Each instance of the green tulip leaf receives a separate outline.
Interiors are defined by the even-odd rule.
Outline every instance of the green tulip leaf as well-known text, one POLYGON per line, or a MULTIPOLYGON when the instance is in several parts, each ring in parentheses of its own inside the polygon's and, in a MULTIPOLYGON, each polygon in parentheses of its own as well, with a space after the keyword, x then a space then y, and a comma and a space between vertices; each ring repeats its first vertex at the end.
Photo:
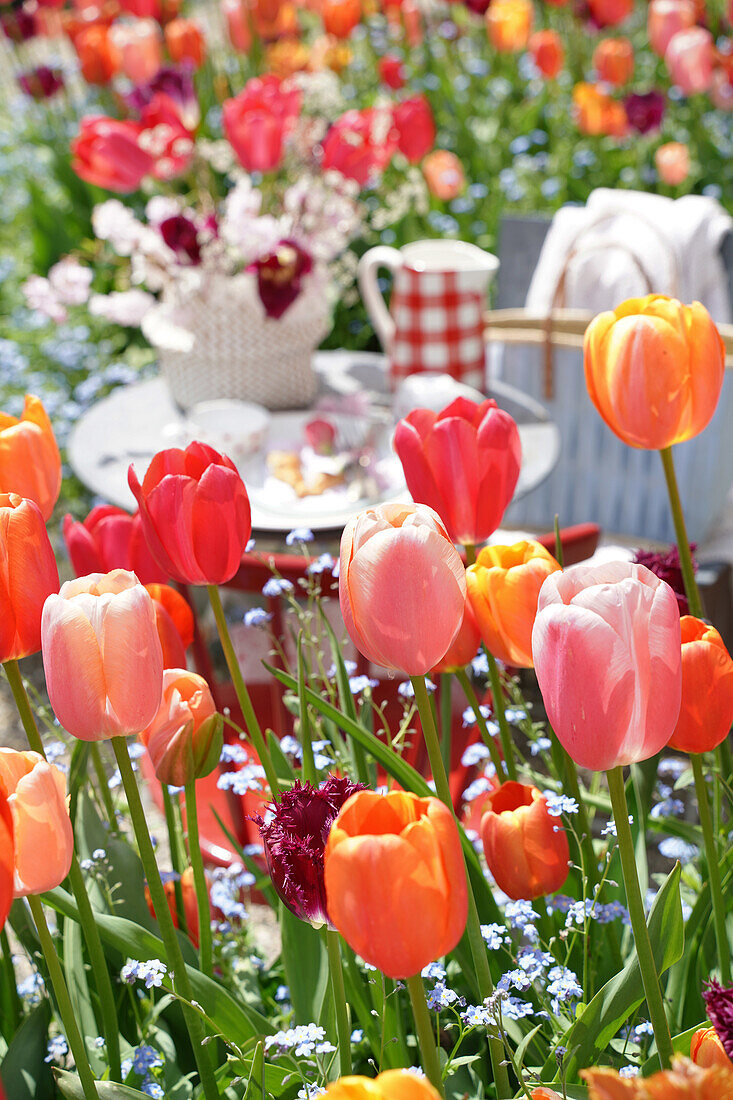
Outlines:
POLYGON ((54 1084, 50 1067, 44 1060, 47 1052, 48 1028, 51 1014, 49 1001, 44 999, 24 1020, 12 1040, 0 1066, 0 1078, 9 1100, 52 1100, 54 1093, 54 1084))

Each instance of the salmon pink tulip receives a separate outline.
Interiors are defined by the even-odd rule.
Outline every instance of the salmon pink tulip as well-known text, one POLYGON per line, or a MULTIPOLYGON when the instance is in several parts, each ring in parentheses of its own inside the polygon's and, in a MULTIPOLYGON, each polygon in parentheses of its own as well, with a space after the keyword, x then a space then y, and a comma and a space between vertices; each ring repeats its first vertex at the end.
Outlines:
POLYGON ((714 1027, 700 1028, 692 1036, 690 1051, 690 1058, 696 1065, 706 1068, 718 1065, 733 1070, 733 1063, 729 1057, 714 1027))
POLYGON ((128 473, 129 485, 138 502, 144 533, 153 556, 166 574, 181 583, 203 585, 227 583, 236 573, 251 533, 251 515, 249 499, 244 485, 232 461, 205 444, 194 442, 184 450, 171 449, 160 452, 153 458, 141 486, 132 465, 128 473))
POLYGON ((197 674, 181 668, 164 669, 162 684, 162 696, 158 710, 151 723, 140 734, 140 740, 147 749, 157 778, 161 783, 180 787, 209 774, 219 762, 222 744, 222 718, 217 712, 207 681, 197 674))
POLYGON ((634 53, 632 44, 627 37, 603 39, 596 48, 593 55, 593 64, 596 69, 601 80, 615 86, 623 86, 631 79, 634 69, 634 53))
POLYGON ((27 394, 20 419, 0 411, 0 493, 13 493, 31 500, 37 504, 45 520, 49 519, 59 495, 62 480, 61 461, 51 423, 39 398, 27 394))
POLYGON ((451 811, 435 797, 420 798, 412 793, 395 791, 382 795, 365 790, 350 797, 331 827, 325 851, 325 881, 328 912, 332 922, 354 951, 391 978, 404 978, 418 973, 431 961, 454 950, 466 926, 468 900, 465 868, 457 827, 451 811))
POLYGON ((665 52, 664 58, 671 80, 687 95, 705 92, 710 88, 713 74, 713 61, 714 45, 712 33, 699 25, 677 32, 671 39, 665 52))
POLYGON ((464 191, 466 184, 465 174, 460 159, 453 153, 446 150, 437 150, 427 155, 422 164, 422 171, 429 191, 433 196, 441 201, 446 202, 458 197, 464 191))
POLYGON ((548 717, 562 745, 578 765, 598 772, 649 759, 666 745, 675 728, 680 708, 682 676, 679 611, 673 590, 643 566, 626 562, 612 562, 600 565, 577 565, 548 577, 541 588, 532 638, 534 665, 548 717))
POLYGON ((341 539, 339 593, 341 609, 349 635, 359 651, 375 664, 416 676, 425 674, 440 661, 457 636, 463 618, 466 592, 465 571, 459 555, 436 513, 426 506, 394 503, 367 509, 353 517, 346 525, 341 539))
POLYGON ((628 445, 648 449, 662 449, 695 437, 705 428, 715 412, 723 382, 725 355, 721 337, 707 310, 698 301, 689 306, 662 295, 650 295, 627 300, 614 310, 597 314, 586 331, 584 342, 585 379, 590 398, 607 425, 628 445))
POLYGON ((43 658, 49 699, 56 716, 67 731, 81 740, 94 741, 140 733, 153 720, 161 700, 163 664, 152 599, 133 573, 118 569, 106 574, 97 573, 63 584, 58 595, 49 596, 44 606, 41 627, 43 658))
POLYGON ((107 505, 100 505, 93 508, 82 522, 75 521, 70 515, 66 515, 63 522, 63 536, 72 565, 77 576, 83 576, 93 572, 105 573, 117 568, 133 571, 143 585, 166 581, 166 575, 153 559, 144 537, 139 512, 132 515, 122 509, 107 505))
POLYGON ((654 158, 655 164, 660 180, 668 186, 679 187, 687 178, 690 171, 690 157, 689 148, 684 143, 676 142, 666 142, 656 150, 654 158))
POLYGON ((239 52, 248 53, 252 44, 252 31, 248 12, 240 0, 221 0, 221 11, 226 23, 228 38, 233 48, 239 52))
POLYGON ((694 26, 697 18, 695 0, 650 0, 647 16, 647 27, 650 46, 658 56, 664 57, 670 41, 679 31, 688 29, 694 26))
POLYGON ((690 753, 710 752, 725 740, 733 723, 733 662, 718 631, 713 627, 690 615, 685 615, 680 619, 682 648, 682 699, 678 720, 669 742, 670 748, 690 753))
POLYGON ((8 804, 6 795, 0 783, 0 931, 4 927, 14 896, 14 843, 12 813, 8 804))
POLYGON ((439 1094, 426 1077, 404 1069, 395 1069, 383 1072, 375 1078, 356 1076, 342 1077, 329 1085, 325 1092, 326 1100, 439 1100, 439 1094))
POLYGON ((16 660, 37 652, 41 646, 41 617, 45 601, 50 594, 58 592, 59 580, 55 557, 42 516, 36 503, 12 493, 0 494, 0 598, 2 609, 0 617, 0 662, 16 660))
POLYGON ((153 19, 138 19, 133 23, 120 23, 113 26, 110 31, 111 39, 120 55, 122 72, 135 84, 143 84, 153 79, 160 70, 162 63, 161 34, 159 26, 153 19))
POLYGON ((402 464, 408 487, 415 501, 428 505, 439 514, 455 543, 474 544, 483 542, 496 530, 511 499, 518 479, 521 463, 521 446, 518 428, 512 417, 489 399, 477 404, 461 396, 438 413, 425 409, 416 409, 398 423, 393 444, 402 464))
POLYGON ((37 752, 21 752, 8 748, 0 748, 0 791, 4 792, 12 819, 14 847, 14 897, 39 894, 59 886, 69 872, 73 851, 73 834, 67 806, 65 778, 58 768, 50 764, 37 752))
POLYGON ((559 818, 550 815, 545 798, 536 787, 509 781, 490 793, 485 801, 486 811, 481 819, 480 833, 487 865, 499 888, 513 900, 532 899, 558 891, 567 879, 569 864, 569 846, 567 836, 559 818))

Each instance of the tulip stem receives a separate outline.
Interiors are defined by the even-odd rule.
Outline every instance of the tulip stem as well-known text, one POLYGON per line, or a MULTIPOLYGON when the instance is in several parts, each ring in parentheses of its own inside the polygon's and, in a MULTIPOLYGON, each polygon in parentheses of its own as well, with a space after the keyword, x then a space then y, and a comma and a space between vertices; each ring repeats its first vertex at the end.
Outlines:
POLYGON ((90 1065, 83 1040, 79 1030, 60 961, 48 926, 40 897, 31 894, 27 899, 39 937, 42 951, 51 979, 60 1015, 82 1088, 86 1100, 99 1100, 95 1078, 90 1065))
POLYGON ((413 1014, 423 1067, 429 1080, 441 1096, 445 1095, 438 1051, 425 996, 423 980, 419 973, 406 979, 405 983, 408 989, 413 1014))
POLYGON ((683 581, 690 612, 694 616, 699 618, 703 616, 702 602, 696 580, 694 568, 675 471, 672 449, 668 447, 660 450, 674 526, 683 581))
POLYGON ((450 673, 443 673, 440 677, 440 715, 441 737, 441 754, 445 769, 450 771, 452 746, 451 727, 452 716, 451 695, 452 679, 450 673))
POLYGON ((499 726, 500 734, 505 761, 506 771, 509 779, 515 782, 518 778, 510 729, 506 717, 500 673, 495 658, 485 646, 484 648, 487 658, 494 713, 499 726))
POLYGON ((606 772, 616 830, 629 913, 644 990, 662 1069, 670 1068, 673 1051, 668 1021, 666 1017, 660 984, 649 936, 637 873, 633 841, 629 821, 623 774, 623 769, 619 766, 606 772))
POLYGON ((222 606, 219 590, 216 585, 208 585, 207 590, 225 657, 242 713, 245 725, 256 753, 264 769, 271 794, 273 799, 279 799, 281 791, 274 767, 268 750, 238 662, 222 606))
POLYGON ((108 779, 101 756, 98 742, 90 742, 90 754, 92 763, 97 779, 100 790, 100 796, 105 808, 111 830, 117 831, 117 819, 108 779))
POLYGON ((213 957, 210 902, 199 836, 195 779, 185 785, 184 791, 189 852, 193 873, 198 915, 199 931, 199 959, 201 971, 209 977, 213 977, 213 957))
POLYGON ((334 929, 326 927, 325 935, 333 1000, 334 1004, 339 1052, 340 1076, 349 1076, 352 1071, 351 1044, 351 1028, 344 984, 339 933, 334 929))
MULTIPOLYGON (((436 727, 424 677, 417 676, 411 678, 422 726, 429 759, 437 794, 455 817, 448 779, 442 760, 436 727)), ((480 997, 484 1001, 494 993, 486 948, 483 940, 478 912, 468 869, 464 856, 468 901, 466 932, 476 974, 480 997)), ((489 1032, 489 1048, 495 1085, 498 1097, 510 1097, 510 1092, 508 1073, 504 1061, 504 1045, 497 1031, 492 1028, 489 1032)))
POLYGON ((704 842, 710 889, 722 985, 729 986, 731 981, 731 957, 726 925, 726 912, 722 892, 719 861, 713 830, 705 778, 703 770, 703 759, 701 754, 694 753, 690 755, 698 803, 698 810, 704 842))
POLYGON ((208 1050, 204 1044, 205 1034, 202 1022, 196 1010, 191 1007, 193 993, 162 882, 147 825, 145 814, 125 739, 119 736, 112 738, 112 744, 125 791, 143 868, 164 946, 168 965, 176 993, 180 995, 182 1011, 189 1035, 201 1082, 203 1097, 207 1100, 218 1100, 219 1094, 208 1050))
POLYGON ((174 803, 167 784, 161 782, 161 792, 170 848, 172 868, 176 875, 174 882, 174 892, 179 929, 187 933, 188 931, 183 895, 181 876, 185 868, 185 855, 180 826, 180 815, 174 803))
MULTIPOLYGON (((121 1068, 119 1038, 119 1027, 114 993, 104 952, 83 875, 75 852, 73 851, 69 874, 70 883, 78 906, 79 919, 95 978, 100 1001, 103 1030, 112 1080, 121 1081, 121 1068)), ((45 759, 46 755, 37 722, 20 673, 17 660, 5 662, 4 667, 31 750, 37 752, 45 759)))
POLYGON ((488 749, 497 777, 500 782, 506 777, 506 771, 504 763, 494 740, 489 731, 477 697, 465 668, 456 671, 456 676, 473 711, 484 743, 488 749))

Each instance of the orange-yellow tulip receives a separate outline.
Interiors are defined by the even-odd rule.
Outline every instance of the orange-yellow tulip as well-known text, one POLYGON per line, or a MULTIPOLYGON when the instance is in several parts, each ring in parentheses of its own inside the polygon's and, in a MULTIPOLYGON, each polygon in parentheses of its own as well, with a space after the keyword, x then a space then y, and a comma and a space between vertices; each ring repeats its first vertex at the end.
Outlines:
POLYGON ((486 798, 487 810, 481 820, 480 833, 488 867, 500 889, 512 899, 532 899, 560 890, 568 875, 569 848, 567 836, 559 818, 550 815, 545 798, 536 787, 510 781, 504 783, 486 798))
POLYGON ((675 730, 668 744, 670 748, 692 753, 701 753, 712 751, 725 739, 733 723, 733 662, 718 631, 694 616, 686 615, 680 619, 682 650, 682 697, 680 711, 675 730))
POLYGON ((0 662, 22 658, 38 651, 41 647, 41 616, 46 597, 59 591, 59 579, 55 557, 40 510, 34 502, 12 493, 0 493, 0 623, 0 662))
POLYGON ((614 310, 597 315, 586 330, 584 342, 584 358, 586 385, 593 404, 611 430, 630 446, 648 449, 662 449, 692 438, 702 432, 714 414, 723 382, 725 353, 721 337, 707 310, 697 301, 688 306, 661 294, 626 300, 614 310))
POLYGON ((194 780, 208 775, 218 763, 222 744, 222 718, 217 712, 208 684, 201 676, 185 669, 174 668, 163 671, 163 694, 157 713, 148 727, 140 733, 140 740, 147 747, 157 778, 163 783, 174 786, 183 786, 194 780))
POLYGON ((342 1077, 328 1086, 324 1095, 330 1100, 438 1100, 439 1094, 426 1078, 403 1069, 387 1070, 374 1078, 358 1076, 342 1077))
POLYGON ((715 1066, 723 1066, 733 1070, 733 1063, 728 1056, 714 1027, 698 1029, 694 1034, 691 1041, 690 1058, 695 1064, 704 1068, 715 1066))
POLYGON ((14 842, 12 814, 5 794, 0 783, 0 930, 4 927, 13 899, 14 869, 14 842))
POLYGON ((533 540, 522 540, 510 546, 497 545, 484 547, 479 553, 476 563, 467 570, 466 579, 469 598, 484 642, 494 656, 511 666, 528 668, 533 667, 531 639, 540 588, 547 576, 561 569, 558 562, 541 544, 533 540))
POLYGON ((49 520, 60 491, 62 477, 60 456, 50 421, 40 400, 35 396, 27 395, 20 419, 5 413, 0 413, 0 493, 14 493, 32 500, 38 505, 45 520, 49 520))
POLYGON ((532 1091, 531 1096, 531 1100, 563 1100, 560 1094, 548 1087, 544 1086, 540 1086, 532 1091))
POLYGON ((394 979, 418 974, 427 963, 452 951, 464 931, 467 915, 467 884, 460 841, 454 817, 444 804, 433 797, 421 798, 411 793, 396 791, 383 795, 364 790, 349 798, 331 827, 324 855, 325 882, 328 912, 332 922, 356 953, 394 979))
POLYGON ((574 86, 572 97, 574 116, 580 132, 590 135, 605 135, 622 137, 628 129, 628 120, 624 104, 615 100, 593 84, 581 82, 574 86))
POLYGON ((518 52, 527 46, 533 23, 534 11, 531 0, 493 0, 485 15, 489 39, 493 48, 500 52, 518 52))
POLYGON ((596 1068, 581 1071, 581 1075, 589 1084, 589 1100, 733 1100, 733 1068, 719 1065, 704 1068, 678 1056, 673 1059, 672 1069, 656 1073, 649 1077, 621 1077, 614 1069, 596 1068))
POLYGON ((65 778, 58 768, 50 764, 38 753, 29 751, 21 752, 8 748, 0 748, 0 790, 5 793, 12 818, 14 841, 14 897, 21 897, 42 893, 58 886, 65 878, 70 868, 73 850, 73 834, 67 806, 65 778))

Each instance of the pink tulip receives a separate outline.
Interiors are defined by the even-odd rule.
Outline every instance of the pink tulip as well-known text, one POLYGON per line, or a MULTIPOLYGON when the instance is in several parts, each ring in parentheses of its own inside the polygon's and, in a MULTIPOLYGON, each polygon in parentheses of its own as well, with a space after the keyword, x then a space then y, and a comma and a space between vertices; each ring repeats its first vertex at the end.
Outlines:
POLYGON ((428 505, 436 511, 445 524, 453 541, 468 544, 482 543, 496 530, 513 495, 521 465, 521 446, 517 425, 509 414, 498 408, 494 400, 486 400, 479 405, 461 396, 437 414, 427 409, 415 409, 397 425, 393 444, 403 466, 408 487, 415 501, 428 505))
POLYGON ((82 740, 95 741, 139 733, 151 723, 158 709, 162 692, 163 660, 152 598, 133 573, 118 569, 106 574, 97 573, 64 583, 58 595, 49 596, 44 606, 41 627, 43 658, 49 699, 59 722, 68 732, 82 740))
POLYGON ((66 877, 70 868, 73 850, 73 833, 67 807, 66 784, 63 774, 36 752, 0 748, 0 791, 5 793, 13 824, 14 852, 14 897, 38 894, 57 887, 66 877))
POLYGON ((131 23, 115 23, 110 30, 111 41, 119 52, 122 72, 135 84, 146 84, 156 76, 162 65, 162 38, 159 26, 153 19, 139 19, 131 23))
POLYGON ((675 728, 681 701, 681 632, 677 600, 671 588, 642 565, 613 561, 599 566, 580 565, 549 575, 541 588, 532 636, 533 659, 548 717, 562 745, 578 765, 594 770, 607 770, 647 759, 664 748, 675 728))
POLYGON ((672 37, 665 52, 664 59, 672 81, 687 95, 708 91, 712 81, 713 71, 713 38, 711 33, 703 27, 695 26, 685 30, 680 31, 672 37))
POLYGON ((648 10, 647 25, 649 40, 652 49, 659 57, 664 57, 668 45, 674 35, 695 25, 696 19, 696 8, 694 0, 651 0, 648 10))
POLYGON ((347 523, 341 539, 339 590, 341 609, 349 635, 360 652, 375 664, 413 676, 426 674, 442 659, 458 634, 463 618, 466 595, 465 571, 460 558, 437 514, 424 505, 390 503, 364 510, 347 523))

